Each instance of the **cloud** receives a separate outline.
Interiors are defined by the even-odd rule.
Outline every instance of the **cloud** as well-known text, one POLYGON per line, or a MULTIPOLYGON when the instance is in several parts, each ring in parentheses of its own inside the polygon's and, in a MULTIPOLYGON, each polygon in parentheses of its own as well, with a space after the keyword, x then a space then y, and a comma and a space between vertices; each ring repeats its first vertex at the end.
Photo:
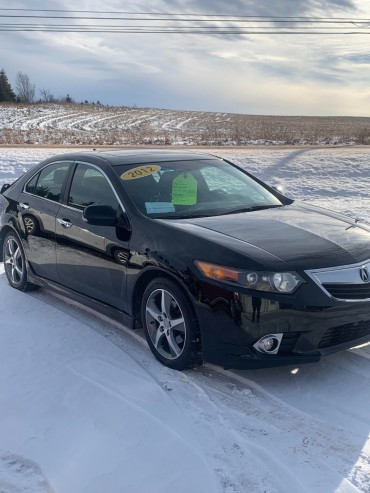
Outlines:
POLYGON ((214 14, 221 14, 244 15, 249 16, 256 15, 279 16, 301 16, 314 11, 328 11, 328 9, 341 9, 356 10, 356 2, 352 0, 281 0, 274 2, 270 0, 235 0, 232 2, 226 2, 223 0, 165 0, 160 3, 167 7, 172 12, 188 12, 214 14))
MULTIPOLYGON (((169 108, 272 114, 340 114, 348 110, 352 115, 366 113, 366 106, 358 94, 367 95, 370 65, 366 36, 302 36, 236 35, 228 36, 161 34, 47 33, 1 32, 0 45, 8 48, 2 51, 2 65, 13 83, 18 70, 27 73, 38 88, 48 88, 56 97, 70 93, 76 100, 97 100, 111 104, 131 104, 169 108), (331 94, 341 97, 335 103, 331 94)), ((149 5, 143 1, 127 0, 124 4, 118 0, 106 0, 103 5, 96 0, 86 0, 77 7, 72 0, 49 0, 47 9, 69 9, 168 13, 242 15, 350 17, 360 15, 370 18, 370 7, 367 0, 259 0, 235 0, 231 3, 220 0, 153 0, 149 5)), ((44 0, 33 0, 32 8, 45 8, 44 0)), ((29 2, 18 0, 17 8, 30 8, 29 2)))
POLYGON ((355 64, 362 65, 370 65, 370 54, 368 53, 357 53, 353 54, 343 55, 337 59, 347 61, 355 64))

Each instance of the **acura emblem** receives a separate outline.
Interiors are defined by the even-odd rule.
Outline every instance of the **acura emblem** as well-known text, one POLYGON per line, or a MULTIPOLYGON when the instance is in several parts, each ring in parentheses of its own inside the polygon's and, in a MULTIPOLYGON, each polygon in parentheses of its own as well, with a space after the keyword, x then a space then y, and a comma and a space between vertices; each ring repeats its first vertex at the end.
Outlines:
POLYGON ((364 266, 360 268, 360 276, 362 280, 364 283, 368 283, 370 279, 370 278, 369 272, 366 266, 364 266))

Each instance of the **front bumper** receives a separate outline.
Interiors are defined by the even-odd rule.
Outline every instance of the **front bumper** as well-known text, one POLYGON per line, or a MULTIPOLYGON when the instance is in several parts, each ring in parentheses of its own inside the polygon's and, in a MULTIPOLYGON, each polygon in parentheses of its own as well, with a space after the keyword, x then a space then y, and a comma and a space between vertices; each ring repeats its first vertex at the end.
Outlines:
POLYGON ((204 360, 227 368, 248 369, 314 362, 318 361, 322 355, 348 348, 370 341, 370 301, 354 303, 336 301, 326 296, 323 292, 306 285, 297 296, 291 297, 270 293, 234 291, 223 286, 199 282, 195 304, 201 331, 203 356, 204 360), (277 354, 267 354, 259 352, 254 346, 259 339, 268 334, 283 334, 280 347, 277 354))

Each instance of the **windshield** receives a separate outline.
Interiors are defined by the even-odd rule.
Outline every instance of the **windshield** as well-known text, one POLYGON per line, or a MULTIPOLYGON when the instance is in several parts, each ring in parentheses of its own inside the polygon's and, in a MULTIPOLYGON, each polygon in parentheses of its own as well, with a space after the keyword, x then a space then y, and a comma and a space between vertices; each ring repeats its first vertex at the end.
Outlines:
POLYGON ((220 159, 185 161, 168 162, 138 165, 128 165, 116 166, 115 169, 136 206, 147 216, 153 218, 181 218, 213 216, 243 212, 280 206, 284 204, 269 191, 245 173, 232 165, 220 159))

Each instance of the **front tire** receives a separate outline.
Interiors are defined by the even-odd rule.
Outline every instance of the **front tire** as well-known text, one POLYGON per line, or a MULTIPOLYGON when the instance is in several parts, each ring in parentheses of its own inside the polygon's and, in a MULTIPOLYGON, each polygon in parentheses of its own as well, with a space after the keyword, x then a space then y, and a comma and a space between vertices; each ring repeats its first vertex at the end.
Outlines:
POLYGON ((3 258, 5 271, 8 282, 12 287, 21 291, 27 291, 35 288, 35 286, 28 282, 27 273, 25 254, 19 238, 15 233, 9 232, 6 236, 3 245, 3 258))
POLYGON ((202 364, 199 328, 193 309, 184 291, 175 283, 165 278, 159 278, 150 282, 143 294, 141 313, 142 324, 148 344, 155 357, 164 365, 177 370, 182 370, 202 364))

